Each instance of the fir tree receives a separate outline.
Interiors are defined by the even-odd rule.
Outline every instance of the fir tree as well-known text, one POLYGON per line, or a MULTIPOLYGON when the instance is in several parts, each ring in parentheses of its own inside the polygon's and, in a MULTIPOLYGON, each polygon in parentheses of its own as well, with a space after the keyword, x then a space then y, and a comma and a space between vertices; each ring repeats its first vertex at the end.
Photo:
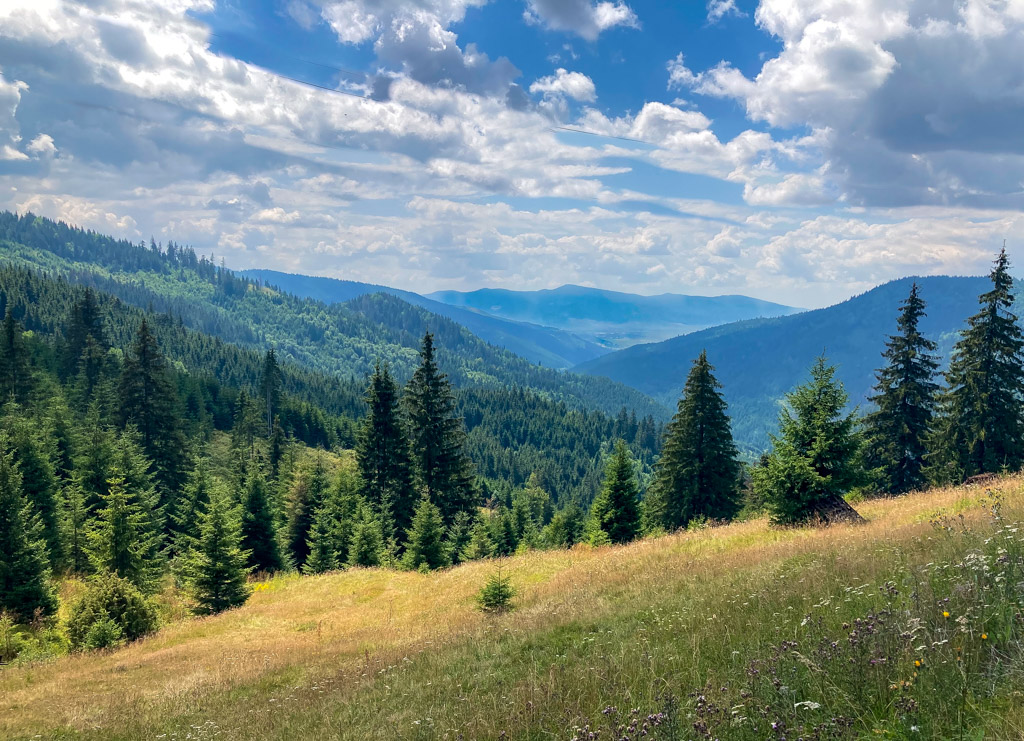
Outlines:
POLYGON ((467 561, 489 558, 494 554, 495 546, 490 534, 490 530, 485 520, 478 516, 472 524, 468 542, 460 555, 460 560, 467 561))
POLYGON ((348 554, 348 566, 376 567, 381 565, 384 543, 380 523, 371 508, 364 503, 360 503, 359 509, 353 532, 348 554))
POLYGON ((726 403, 719 390, 720 386, 703 350, 694 362, 686 381, 676 414, 666 429, 666 439, 645 504, 645 522, 647 529, 660 528, 669 531, 686 527, 693 518, 730 519, 739 509, 739 465, 726 410, 726 403))
POLYGON ((59 501, 60 528, 65 565, 72 574, 86 574, 90 567, 88 537, 91 514, 87 504, 87 498, 82 488, 76 480, 63 488, 59 501))
POLYGON ((463 560, 462 555, 468 547, 474 524, 474 516, 467 512, 458 512, 446 535, 446 550, 448 561, 453 565, 457 565, 463 560))
POLYGON ((424 336, 421 354, 421 363, 408 384, 405 399, 411 424, 413 448, 416 458, 418 472, 430 500, 436 503, 446 524, 450 524, 458 511, 471 511, 478 503, 473 483, 472 468, 465 450, 465 432, 461 418, 456 415, 455 402, 447 376, 440 371, 434 356, 433 337, 428 333, 424 336))
POLYGON ((271 437, 273 433, 274 421, 281 405, 282 387, 283 382, 282 373, 276 357, 275 349, 271 348, 266 353, 261 371, 259 390, 261 401, 264 407, 266 426, 266 437, 271 437))
POLYGON ((113 437, 109 430, 101 424, 98 411, 94 404, 90 409, 83 427, 77 448, 79 452, 75 462, 74 479, 86 498, 86 507, 90 512, 97 507, 107 490, 107 483, 110 473, 110 467, 113 456, 113 437))
POLYGON ((57 569, 62 563, 62 552, 57 501, 57 481, 47 448, 49 447, 40 437, 27 418, 23 417, 19 407, 7 405, 4 423, 21 477, 23 493, 33 511, 40 519, 43 537, 51 566, 57 569))
POLYGON ((329 505, 325 504, 316 511, 309 534, 307 543, 309 554, 301 568, 304 574, 321 574, 337 569, 339 564, 338 555, 336 548, 337 539, 336 530, 336 523, 331 514, 329 505))
POLYGON ((444 541, 444 524, 439 508, 432 503, 425 493, 417 506, 409 532, 404 561, 407 567, 413 569, 436 569, 447 565, 444 541))
MULTIPOLYGON (((79 299, 73 303, 67 322, 65 333, 66 342, 64 376, 69 379, 81 371, 83 361, 90 363, 92 358, 104 354, 109 346, 104 327, 103 317, 96 300, 94 291, 87 286, 79 299)), ((93 368, 88 368, 90 379, 94 384, 98 377, 93 368)))
POLYGON ((283 565, 277 539, 274 514, 268 497, 267 486, 264 476, 255 462, 250 462, 240 498, 242 503, 241 525, 242 549, 249 554, 248 565, 256 572, 272 572, 279 571, 283 565))
POLYGON ((198 524, 212 496, 213 481, 208 469, 208 460, 203 456, 198 457, 178 500, 175 511, 172 515, 172 551, 179 554, 188 552, 200 531, 198 524))
POLYGON ((890 336, 883 356, 888 364, 877 372, 876 394, 869 398, 878 408, 865 418, 865 458, 878 491, 894 494, 900 494, 923 488, 926 482, 924 471, 938 388, 933 380, 939 364, 933 354, 937 346, 921 334, 918 328, 920 319, 925 315, 925 302, 921 299, 915 282, 907 299, 903 302, 897 322, 898 334, 890 336))
POLYGON ((606 467, 604 484, 602 489, 592 506, 590 528, 595 535, 599 532, 605 534, 610 542, 618 544, 629 542, 636 538, 640 531, 640 515, 639 492, 634 462, 630 451, 622 440, 617 440, 613 453, 606 467))
POLYGON ((1009 262, 1004 248, 997 258, 991 274, 992 289, 979 297, 981 311, 968 319, 968 325, 954 349, 951 363, 946 376, 947 391, 942 404, 943 415, 938 442, 940 463, 946 478, 960 479, 981 473, 1020 469, 1024 460, 1024 412, 1022 398, 1024 394, 1024 361, 1022 355, 1024 340, 1016 317, 1013 313, 1013 280, 1009 273, 1009 262))
POLYGON ((39 519, 33 515, 21 489, 21 478, 5 437, 0 434, 0 611, 9 611, 24 623, 33 619, 37 612, 48 615, 56 611, 57 604, 55 596, 49 584, 49 571, 45 545, 40 535, 39 519))
POLYGON ((289 553, 297 568, 301 569, 309 555, 308 543, 310 530, 315 515, 327 498, 328 483, 326 470, 323 463, 322 456, 318 454, 314 466, 306 475, 302 476, 293 488, 289 499, 287 515, 287 544, 289 553))
POLYGON ((161 487, 161 501, 166 505, 183 484, 185 468, 185 444, 177 412, 177 393, 171 382, 165 360, 145 318, 140 325, 133 344, 126 356, 118 390, 122 424, 132 424, 138 429, 144 450, 154 466, 157 479, 161 487))
POLYGON ((268 445, 268 461, 271 471, 271 476, 274 481, 279 481, 281 469, 281 465, 285 455, 287 444, 287 438, 281 425, 279 417, 275 416, 268 445))
POLYGON ((569 504, 555 512, 551 520, 542 532, 541 538, 543 543, 549 547, 564 548, 571 547, 582 539, 586 525, 586 517, 584 512, 576 502, 570 502, 569 504))
POLYGON ((393 518, 394 538, 404 538, 412 518, 417 499, 413 482, 413 469, 408 437, 400 410, 398 388, 391 376, 387 366, 377 363, 365 394, 367 413, 360 426, 356 446, 356 456, 362 483, 362 494, 378 513, 393 518))
POLYGON ((215 494, 208 500, 208 505, 198 518, 198 537, 191 544, 183 569, 186 585, 196 604, 194 611, 201 615, 215 614, 245 603, 250 593, 246 581, 248 572, 247 555, 240 547, 241 537, 237 516, 231 510, 226 497, 222 494, 215 494))
POLYGON ((841 497, 861 481, 862 473, 857 464, 860 442, 856 429, 855 412, 844 413, 848 398, 842 384, 835 379, 835 367, 828 365, 824 357, 819 357, 812 369, 810 380, 789 393, 780 415, 778 436, 772 436, 772 449, 753 472, 755 491, 767 502, 776 523, 785 524, 801 523, 818 517, 826 520, 857 517, 841 497))
POLYGON ((23 334, 24 330, 20 322, 13 317, 9 304, 5 317, 0 327, 0 404, 12 400, 22 405, 27 401, 31 387, 31 374, 28 351, 25 345, 23 334))
POLYGON ((108 488, 89 534, 89 556, 95 570, 114 574, 130 582, 143 591, 148 591, 154 587, 162 567, 158 555, 158 535, 150 526, 151 520, 143 510, 138 499, 127 489, 124 477, 116 468, 108 482, 108 488))

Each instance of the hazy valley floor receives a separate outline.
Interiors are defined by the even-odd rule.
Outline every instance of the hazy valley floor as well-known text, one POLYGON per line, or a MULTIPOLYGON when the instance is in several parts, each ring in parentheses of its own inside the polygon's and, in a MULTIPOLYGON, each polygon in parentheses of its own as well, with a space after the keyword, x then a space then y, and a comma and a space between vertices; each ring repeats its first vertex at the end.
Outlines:
POLYGON ((76 655, 49 663, 0 669, 0 736, 7 738, 197 739, 526 738, 640 738, 646 719, 650 738, 758 738, 772 722, 794 727, 808 713, 822 716, 821 737, 932 738, 957 727, 963 738, 1020 738, 1024 727, 1024 697, 1021 693, 1021 580, 998 578, 1000 551, 1019 541, 1014 520, 1024 514, 1024 479, 1010 476, 992 487, 946 489, 858 505, 869 524, 825 529, 774 529, 762 520, 641 541, 628 546, 533 552, 503 561, 519 593, 515 612, 493 617, 478 612, 473 599, 496 562, 475 562, 434 574, 359 569, 317 577, 281 577, 260 585, 246 606, 215 618, 174 621, 152 637, 111 653, 76 655), (928 697, 955 696, 959 707, 931 711, 928 697), (978 558, 989 559, 965 589, 961 577, 978 558), (1003 501, 1001 522, 989 513, 993 491, 1003 501), (860 642, 849 636, 858 631, 877 634, 860 642), (836 715, 842 735, 827 735, 836 715), (829 657, 827 637, 842 639, 829 657), (829 660, 846 676, 830 675, 829 660))

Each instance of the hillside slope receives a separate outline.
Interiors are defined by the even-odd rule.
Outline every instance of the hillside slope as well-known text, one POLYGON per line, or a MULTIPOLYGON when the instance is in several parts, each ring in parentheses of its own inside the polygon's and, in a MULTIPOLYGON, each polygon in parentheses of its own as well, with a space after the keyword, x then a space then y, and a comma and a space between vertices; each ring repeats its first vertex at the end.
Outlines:
POLYGON ((439 316, 445 317, 465 327, 482 339, 495 346, 502 347, 523 358, 548 367, 565 369, 607 353, 609 349, 599 344, 558 329, 495 317, 473 310, 435 301, 415 293, 380 285, 330 278, 292 274, 269 270, 253 269, 240 271, 240 275, 259 279, 282 290, 300 297, 308 298, 328 304, 341 303, 372 293, 388 293, 439 316))
POLYGON ((705 348, 730 406, 735 438, 742 444, 756 450, 766 447, 768 433, 775 429, 779 402, 783 395, 805 379, 813 360, 824 351, 830 361, 838 365, 838 378, 844 383, 853 404, 863 404, 872 390, 886 339, 895 332, 898 306, 908 295, 912 281, 918 281, 929 314, 921 321, 921 332, 938 342, 940 352, 946 359, 966 318, 977 311, 977 296, 990 285, 985 277, 929 277, 898 279, 831 307, 778 318, 738 322, 657 343, 635 346, 577 366, 574 370, 605 376, 630 385, 668 405, 676 402, 692 360, 705 348))
POLYGON ((470 292, 442 291, 429 294, 429 298, 455 306, 468 308, 504 318, 559 328, 592 339, 610 347, 624 347, 640 342, 657 341, 689 332, 738 320, 785 315, 801 310, 745 296, 733 295, 711 297, 670 294, 646 296, 565 284, 557 289, 532 291, 516 291, 500 289, 482 289, 470 292))
POLYGON ((604 548, 528 553, 502 562, 519 592, 516 611, 504 616, 484 616, 474 608, 473 596, 494 568, 493 562, 476 562, 433 574, 359 569, 316 577, 286 576, 263 583, 246 606, 214 618, 177 620, 152 637, 117 651, 61 658, 53 663, 0 668, 0 733, 4 738, 121 739, 497 739, 619 737, 609 731, 629 724, 632 707, 650 726, 645 738, 692 738, 698 720, 719 739, 771 739, 770 723, 809 739, 817 728, 828 738, 951 738, 965 725, 986 738, 1012 738, 1024 717, 1024 703, 1014 683, 1021 665, 1021 624, 1012 620, 1023 551, 1013 521, 1024 513, 1020 476, 995 483, 1003 514, 994 520, 984 509, 992 494, 980 488, 947 489, 858 505, 869 524, 825 529, 774 529, 755 521, 604 548))

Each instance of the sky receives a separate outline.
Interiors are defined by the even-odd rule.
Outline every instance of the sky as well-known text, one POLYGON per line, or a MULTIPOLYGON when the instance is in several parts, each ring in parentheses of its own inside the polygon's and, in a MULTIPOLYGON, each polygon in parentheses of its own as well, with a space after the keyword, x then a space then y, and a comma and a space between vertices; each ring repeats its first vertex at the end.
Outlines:
POLYGON ((259 267, 379 283, 420 292, 487 287, 538 289, 573 283, 638 293, 745 294, 807 308, 831 304, 906 274, 983 274, 1003 241, 1017 264, 1024 258, 1024 0, 340 0, 0 0, 0 208, 34 213, 135 241, 177 241, 238 269, 259 267))

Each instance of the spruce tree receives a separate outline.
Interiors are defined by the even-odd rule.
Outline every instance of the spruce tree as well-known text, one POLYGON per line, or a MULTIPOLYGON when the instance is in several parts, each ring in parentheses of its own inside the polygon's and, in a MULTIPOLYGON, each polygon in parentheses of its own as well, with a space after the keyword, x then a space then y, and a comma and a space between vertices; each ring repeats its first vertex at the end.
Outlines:
POLYGON ((64 487, 59 498, 59 518, 64 563, 69 571, 74 574, 86 574, 90 569, 88 536, 91 513, 87 505, 87 497, 79 483, 74 481, 64 487))
POLYGON ((8 433, 10 442, 22 481, 22 492, 41 522, 43 539, 46 546, 51 567, 56 568, 62 566, 62 555, 57 498, 57 481, 49 454, 47 441, 41 440, 39 430, 23 415, 23 411, 17 406, 9 405, 5 408, 4 427, 8 433))
POLYGON ((611 543, 621 544, 634 540, 640 532, 640 515, 639 492, 634 462, 630 451, 622 440, 617 440, 613 453, 606 467, 603 487, 592 505, 590 529, 593 534, 604 533, 611 543))
POLYGON ((472 524, 468 541, 460 556, 460 561, 468 561, 489 558, 494 554, 495 548, 487 522, 482 517, 477 516, 472 524))
POLYGON ((398 388, 386 366, 377 362, 365 395, 367 413, 360 426, 356 446, 356 456, 362 483, 362 494, 378 513, 393 518, 394 536, 400 540, 404 538, 410 524, 417 500, 413 479, 413 468, 409 441, 400 409, 398 388))
POLYGON ((468 512, 458 512, 451 526, 447 529, 445 546, 448 560, 453 566, 462 562, 462 556, 469 544, 474 524, 474 515, 468 512))
POLYGON ((477 505, 471 464, 465 450, 465 432, 461 418, 456 415, 455 400, 447 376, 441 372, 436 362, 432 335, 428 333, 424 336, 421 354, 421 363, 408 384, 405 399, 411 428, 413 449, 420 478, 431 501, 436 503, 446 525, 451 524, 457 512, 473 510, 477 505))
POLYGON ((447 565, 444 540, 444 524, 439 508, 433 504, 424 492, 416 509, 410 529, 404 559, 407 569, 436 569, 447 565))
MULTIPOLYGON (((92 358, 105 353, 109 346, 105 331, 102 313, 97 303, 94 291, 87 286, 79 298, 72 305, 65 330, 66 346, 64 358, 64 378, 71 378, 81 371, 83 361, 88 364, 92 358)), ((93 368, 89 367, 87 373, 94 384, 96 376, 93 368)))
POLYGON ((7 611, 13 614, 16 620, 27 622, 33 619, 38 611, 46 616, 55 612, 57 605, 56 597, 49 584, 49 570, 45 544, 41 537, 38 517, 34 516, 22 492, 20 474, 10 452, 6 436, 0 433, 0 612, 7 611))
POLYGON ((154 588, 161 572, 161 565, 158 553, 159 534, 153 531, 148 513, 143 510, 138 498, 126 487, 124 476, 115 467, 95 520, 88 536, 89 540, 88 551, 93 567, 99 571, 114 574, 130 582, 143 591, 148 591, 154 588))
POLYGON ((271 348, 266 353, 261 371, 259 388, 260 398, 264 408, 266 427, 266 437, 271 437, 273 433, 274 421, 280 409, 283 383, 282 373, 276 357, 275 349, 271 348))
POLYGON ((24 328, 14 317, 8 304, 6 315, 0 327, 0 404, 12 400, 19 404, 24 404, 28 399, 32 384, 29 354, 23 337, 24 328))
POLYGON ((862 472, 858 465, 860 442, 856 429, 855 412, 843 413, 849 399, 842 385, 835 378, 835 366, 829 366, 822 355, 811 369, 811 379, 788 394, 779 419, 779 434, 772 436, 772 450, 762 458, 762 464, 753 470, 755 490, 768 504, 775 522, 781 524, 796 524, 819 518, 828 521, 838 519, 859 519, 842 497, 862 480, 862 472))
POLYGON ((890 336, 883 356, 888 364, 877 372, 876 394, 869 398, 878 408, 865 418, 865 459, 876 489, 881 492, 899 494, 920 489, 926 484, 925 465, 939 385, 933 380, 939 364, 933 354, 937 346, 921 334, 918 327, 920 320, 925 314, 925 303, 919 294, 918 285, 914 283, 907 299, 902 303, 897 323, 898 333, 890 336))
POLYGON ((212 496, 213 482, 207 457, 198 457, 179 498, 178 498, 175 511, 171 516, 172 528, 171 550, 177 554, 187 553, 200 533, 198 525, 212 496))
POLYGON ((740 468, 723 397, 718 389, 722 387, 713 374, 713 368, 702 350, 689 372, 676 414, 666 429, 666 438, 645 505, 646 526, 670 531, 686 527, 693 518, 730 519, 739 510, 739 480, 740 468))
POLYGON ((199 536, 190 544, 183 571, 187 588, 195 602, 194 612, 203 615, 215 614, 245 603, 250 593, 246 580, 249 569, 247 565, 247 554, 240 549, 241 535, 237 517, 223 494, 217 493, 209 499, 207 507, 199 516, 198 527, 199 536))
POLYGON ((329 504, 325 504, 316 511, 309 533, 307 545, 309 554, 301 568, 304 574, 321 574, 337 569, 339 564, 337 549, 336 523, 331 513, 329 504))
POLYGON ((107 480, 109 479, 111 462, 114 454, 114 443, 112 433, 101 423, 97 407, 93 405, 86 417, 85 425, 81 428, 74 471, 74 479, 86 498, 86 508, 91 511, 97 507, 107 490, 107 480))
POLYGON ((309 555, 309 535, 316 512, 321 508, 328 496, 328 480, 322 457, 319 453, 314 466, 300 478, 292 489, 288 504, 286 537, 289 553, 296 567, 301 569, 309 555))
POLYGON ((253 461, 249 465, 244 479, 240 498, 242 506, 241 521, 242 549, 248 553, 248 565, 256 572, 272 572, 279 571, 283 565, 276 535, 275 519, 268 495, 266 481, 257 463, 253 461))
POLYGON ((185 444, 177 411, 177 392, 171 381, 165 360, 147 322, 143 319, 130 350, 126 355, 118 389, 121 406, 121 421, 123 425, 132 424, 138 429, 144 451, 152 462, 161 491, 161 504, 168 505, 174 494, 181 489, 185 476, 185 444))
POLYGON ((348 556, 348 566, 376 567, 381 565, 384 548, 384 543, 380 523, 373 511, 367 504, 361 502, 353 531, 348 556))
POLYGON ((1024 360, 1022 356, 1024 341, 1013 307, 1013 280, 1009 273, 1009 263, 1004 247, 997 258, 991 273, 992 289, 979 297, 981 311, 968 319, 967 326, 954 348, 952 360, 946 376, 947 391, 942 402, 942 419, 937 444, 943 477, 958 480, 981 473, 1019 470, 1024 462, 1024 360))

